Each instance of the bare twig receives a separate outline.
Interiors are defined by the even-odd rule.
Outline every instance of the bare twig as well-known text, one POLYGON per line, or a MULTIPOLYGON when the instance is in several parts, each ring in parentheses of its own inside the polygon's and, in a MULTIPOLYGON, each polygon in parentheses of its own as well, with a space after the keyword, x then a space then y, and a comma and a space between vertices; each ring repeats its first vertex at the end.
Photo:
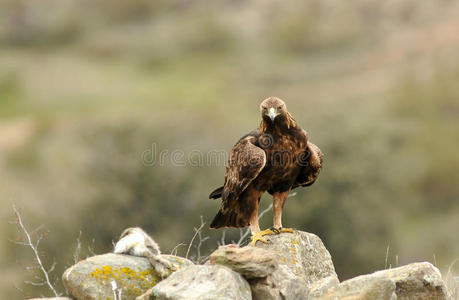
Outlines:
POLYGON ((258 219, 261 219, 266 213, 270 211, 273 205, 272 202, 268 207, 259 214, 258 219))
POLYGON ((286 197, 289 198, 294 197, 298 194, 295 192, 294 192, 290 194, 286 197))
POLYGON ((459 276, 455 276, 453 270, 454 265, 459 261, 459 259, 455 259, 449 266, 445 277, 444 278, 446 282, 446 285, 449 291, 452 298, 450 299, 459 299, 459 276))
POLYGON ((390 245, 389 243, 386 249, 385 264, 385 268, 383 269, 387 269, 388 258, 390 246, 390 245))
MULTIPOLYGON (((50 280, 49 276, 49 272, 53 270, 54 268, 54 263, 48 272, 43 264, 38 251, 38 246, 43 236, 39 236, 34 243, 30 232, 26 228, 22 220, 22 218, 19 212, 16 208, 14 204, 12 204, 12 207, 16 216, 15 224, 19 226, 25 235, 26 241, 21 243, 17 242, 19 244, 27 246, 31 248, 34 254, 35 259, 44 277, 44 281, 40 282, 35 282, 29 281, 25 283, 27 283, 36 286, 40 286, 47 285, 56 297, 61 296, 56 290, 50 280)), ((35 232, 42 227, 40 227, 31 232, 35 232)))
MULTIPOLYGON (((88 246, 88 250, 91 255, 93 256, 97 255, 96 254, 91 246, 88 246)), ((94 247, 95 242, 95 238, 93 238, 92 240, 92 244, 94 247)))
POLYGON ((74 264, 78 263, 80 259, 81 245, 81 238, 82 232, 80 229, 79 235, 77 239, 77 245, 73 255, 74 260, 74 264))
POLYGON ((204 223, 201 215, 201 224, 198 228, 194 227, 195 233, 193 237, 190 242, 185 258, 188 258, 189 253, 195 238, 197 237, 199 233, 203 228, 205 225, 205 221, 204 223))
POLYGON ((179 243, 181 244, 176 245, 172 250, 170 254, 173 255, 177 255, 178 248, 182 246, 186 246, 187 245, 183 243, 179 243))
POLYGON ((251 232, 250 228, 248 228, 244 231, 246 232, 244 234, 242 229, 240 229, 240 238, 236 244, 239 246, 241 245, 244 240, 251 232))
POLYGON ((219 243, 218 241, 218 245, 220 246, 222 246, 226 245, 225 236, 226 238, 226 231, 227 230, 223 229, 222 234, 220 241, 219 243))
POLYGON ((446 276, 447 277, 452 274, 452 270, 454 265, 459 261, 459 259, 455 259, 450 265, 448 268, 448 270, 446 276))
POLYGON ((27 293, 22 289, 19 287, 15 285, 14 284, 15 289, 19 291, 24 297, 27 297, 27 293))
MULTIPOLYGON (((201 247, 204 242, 210 238, 209 236, 203 237, 202 236, 202 230, 199 230, 198 235, 198 241, 199 241, 197 246, 196 247, 197 255, 196 260, 199 264, 201 261, 201 247)), ((201 215, 201 224, 205 225, 205 222, 203 222, 203 219, 201 215)))

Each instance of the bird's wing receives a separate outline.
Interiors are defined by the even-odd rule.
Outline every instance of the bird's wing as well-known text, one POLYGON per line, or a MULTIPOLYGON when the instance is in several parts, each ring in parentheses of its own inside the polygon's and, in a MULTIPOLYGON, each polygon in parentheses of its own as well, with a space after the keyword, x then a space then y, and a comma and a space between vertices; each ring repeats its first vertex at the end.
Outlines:
POLYGON ((228 165, 226 169, 225 182, 222 194, 222 199, 225 205, 226 206, 235 200, 259 174, 266 164, 266 155, 263 149, 257 146, 256 145, 257 137, 253 134, 249 134, 238 141, 231 151, 229 157, 228 165))
POLYGON ((313 184, 316 180, 322 168, 323 158, 323 154, 318 146, 308 141, 307 146, 305 152, 304 158, 302 161, 303 166, 297 179, 292 188, 295 188, 301 186, 308 186, 313 184))

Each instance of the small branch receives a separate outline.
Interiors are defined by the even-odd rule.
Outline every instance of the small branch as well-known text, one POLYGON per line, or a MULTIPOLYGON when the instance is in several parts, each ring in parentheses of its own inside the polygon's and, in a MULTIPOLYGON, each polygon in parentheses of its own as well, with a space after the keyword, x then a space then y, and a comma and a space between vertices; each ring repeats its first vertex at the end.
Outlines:
POLYGON ((36 282, 28 281, 24 281, 24 283, 35 286, 39 287, 37 286, 43 286, 47 283, 45 282, 36 282))
POLYGON ((14 284, 15 289, 19 291, 23 296, 28 298, 26 292, 22 289, 19 287, 15 285, 14 284))
POLYGON ((172 250, 170 254, 173 255, 177 255, 178 248, 182 246, 186 246, 187 245, 183 243, 179 243, 181 244, 176 245, 172 250))
POLYGON ((446 282, 446 285, 449 291, 452 298, 450 299, 459 299, 459 276, 455 276, 453 270, 454 266, 458 261, 459 263, 459 259, 456 259, 449 265, 448 270, 444 278, 446 282))
POLYGON ((222 246, 226 245, 225 236, 226 238, 226 229, 223 229, 221 238, 219 243, 218 244, 219 246, 224 245, 222 246))
POLYGON ((259 214, 258 218, 259 220, 268 212, 272 209, 273 204, 271 203, 268 207, 259 214))
MULTIPOLYGON (((91 255, 93 256, 97 255, 96 254, 91 246, 88 246, 88 250, 91 255)), ((93 238, 92 240, 92 244, 94 247, 95 242, 95 238, 93 238)))
POLYGON ((385 264, 385 268, 383 269, 387 269, 388 258, 390 246, 390 244, 389 244, 386 249, 385 264))
POLYGON ((236 244, 239 246, 241 245, 244 240, 251 232, 250 227, 245 230, 245 232, 244 234, 242 229, 240 229, 240 238, 236 244))
MULTIPOLYGON (((203 238, 202 235, 202 231, 199 231, 198 235, 198 239, 199 241, 197 247, 196 245, 197 256, 196 260, 199 264, 201 261, 201 248, 202 244, 210 238, 211 237, 207 236, 203 238)), ((202 215, 201 217, 201 224, 206 224, 203 221, 202 215)))
MULTIPOLYGON (((45 279, 44 284, 40 284, 33 282, 25 282, 35 286, 39 285, 45 285, 45 283, 57 298, 60 294, 56 290, 50 281, 48 272, 43 265, 38 251, 38 247, 39 243, 43 236, 41 236, 37 239, 36 243, 33 243, 31 235, 28 231, 23 223, 21 216, 19 212, 16 208, 14 204, 12 204, 12 207, 16 216, 16 223, 21 229, 24 233, 26 238, 26 242, 24 242, 24 245, 30 247, 34 253, 35 259, 45 279)), ((37 229, 31 232, 35 232, 39 229, 37 229)))
POLYGON ((74 263, 74 264, 78 263, 80 259, 81 245, 81 240, 82 232, 80 229, 79 235, 77 239, 77 245, 73 255, 74 263))
POLYGON ((199 233, 203 228, 205 225, 205 223, 204 223, 201 215, 201 224, 199 228, 194 228, 195 232, 195 233, 192 239, 191 240, 187 251, 186 254, 185 258, 188 258, 189 253, 194 240, 199 233))

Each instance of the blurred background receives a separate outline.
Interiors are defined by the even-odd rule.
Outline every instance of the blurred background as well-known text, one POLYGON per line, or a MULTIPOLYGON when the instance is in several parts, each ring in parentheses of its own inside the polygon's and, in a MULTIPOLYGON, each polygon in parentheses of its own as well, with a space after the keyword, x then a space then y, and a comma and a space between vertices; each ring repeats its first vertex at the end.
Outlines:
MULTIPOLYGON (((5 299, 21 299, 25 296, 51 295, 49 290, 24 283, 37 273, 31 249, 13 243, 24 238, 14 221, 11 203, 15 203, 30 231, 42 225, 39 234, 44 237, 39 247, 45 266, 57 265, 51 275, 61 293, 60 274, 78 259, 112 250, 112 243, 126 226, 141 226, 155 237, 164 253, 170 253, 176 245, 189 243, 202 216, 206 224, 201 235, 211 237, 200 247, 203 257, 216 248, 223 232, 207 229, 220 203, 207 198, 209 193, 224 182, 224 163, 193 164, 185 160, 195 153, 229 150, 238 138, 259 125, 259 103, 268 96, 277 96, 285 100, 294 117, 325 154, 324 169, 318 181, 308 189, 297 189, 284 208, 284 226, 319 234, 330 251, 341 280, 380 269, 418 261, 431 261, 446 275, 457 274, 458 267, 452 263, 459 257, 459 6, 458 1, 376 0, 335 1, 331 0, 286 1, 94 0, 40 0, 0 0, 0 174, 1 208, 0 239, 1 293, 5 299), (143 153, 154 153, 183 151, 185 163, 143 163, 143 153)), ((239 239, 239 230, 226 230, 225 243, 239 239)), ((272 226, 272 213, 262 219, 262 227, 272 226)), ((265 209, 272 201, 265 195, 260 206, 265 209)), ((177 247, 178 255, 185 255, 188 245, 177 247)))

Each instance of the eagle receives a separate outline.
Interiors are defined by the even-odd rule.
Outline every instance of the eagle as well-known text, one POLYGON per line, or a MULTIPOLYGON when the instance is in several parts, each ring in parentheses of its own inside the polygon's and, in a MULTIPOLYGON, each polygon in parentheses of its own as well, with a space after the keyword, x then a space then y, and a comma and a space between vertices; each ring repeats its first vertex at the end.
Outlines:
POLYGON ((293 232, 293 228, 282 228, 282 210, 287 197, 293 188, 310 186, 315 182, 322 168, 323 155, 320 149, 314 144, 309 142, 307 132, 300 127, 288 111, 285 102, 276 97, 269 97, 260 104, 261 120, 259 128, 243 136, 233 147, 229 155, 225 176, 224 185, 216 189, 209 195, 210 199, 222 199, 221 207, 209 227, 215 229, 225 227, 233 227, 240 228, 250 226, 253 246, 258 242, 269 243, 264 236, 286 232, 293 232), (260 198, 266 191, 273 196, 273 227, 261 231, 258 221, 258 210, 260 198))

